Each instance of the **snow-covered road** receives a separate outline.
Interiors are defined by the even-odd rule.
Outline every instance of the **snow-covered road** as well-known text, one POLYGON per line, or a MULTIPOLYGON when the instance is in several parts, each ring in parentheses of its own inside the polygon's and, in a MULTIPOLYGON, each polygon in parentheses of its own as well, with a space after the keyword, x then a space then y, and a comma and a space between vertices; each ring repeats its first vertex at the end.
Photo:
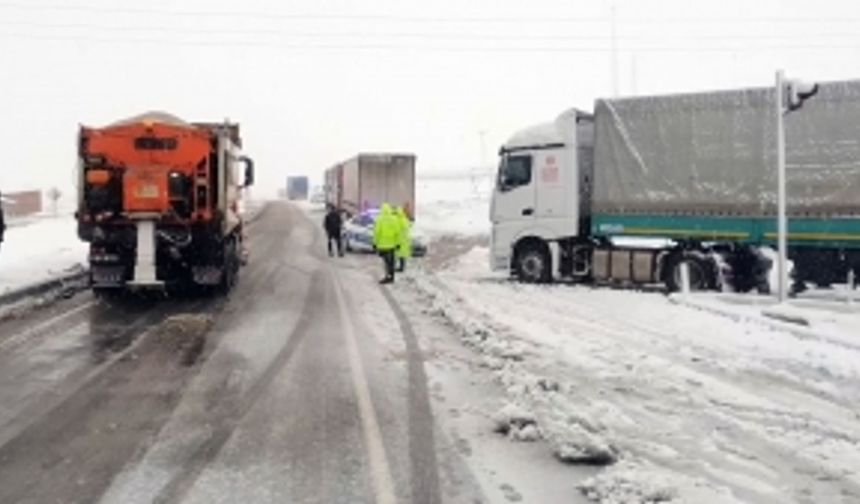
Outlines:
POLYGON ((616 462, 582 486, 585 493, 596 500, 664 498, 676 497, 686 502, 722 502, 736 500, 758 502, 847 502, 860 500, 860 335, 816 338, 778 330, 741 318, 737 320, 674 304, 662 294, 568 286, 531 286, 512 283, 487 273, 487 248, 476 248, 446 269, 415 276, 413 282, 434 310, 460 330, 465 342, 483 354, 506 388, 510 402, 536 417, 538 430, 550 441, 558 457, 569 461, 616 462))

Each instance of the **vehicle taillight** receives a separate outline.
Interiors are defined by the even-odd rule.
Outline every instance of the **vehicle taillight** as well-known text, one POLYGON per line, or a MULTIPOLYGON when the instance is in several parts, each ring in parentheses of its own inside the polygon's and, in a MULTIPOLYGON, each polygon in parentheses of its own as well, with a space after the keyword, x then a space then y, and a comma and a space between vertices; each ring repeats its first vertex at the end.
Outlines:
POLYGON ((86 172, 86 182, 90 185, 97 186, 101 186, 106 185, 110 181, 111 175, 108 170, 98 169, 91 169, 86 172))

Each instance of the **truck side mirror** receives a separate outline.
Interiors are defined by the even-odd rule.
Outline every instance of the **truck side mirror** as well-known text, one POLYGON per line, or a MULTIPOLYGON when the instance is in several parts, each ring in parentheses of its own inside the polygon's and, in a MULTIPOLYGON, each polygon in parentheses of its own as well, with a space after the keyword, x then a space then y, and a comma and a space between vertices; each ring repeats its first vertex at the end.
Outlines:
POLYGON ((499 175, 498 182, 498 187, 501 192, 507 192, 514 188, 515 185, 510 176, 506 171, 502 171, 499 175))
POLYGON ((254 163, 252 159, 243 155, 240 159, 245 165, 245 169, 243 187, 251 187, 254 183, 254 163))
POLYGON ((497 175, 496 180, 497 189, 501 192, 505 192, 509 189, 508 184, 504 160, 500 164, 497 175))

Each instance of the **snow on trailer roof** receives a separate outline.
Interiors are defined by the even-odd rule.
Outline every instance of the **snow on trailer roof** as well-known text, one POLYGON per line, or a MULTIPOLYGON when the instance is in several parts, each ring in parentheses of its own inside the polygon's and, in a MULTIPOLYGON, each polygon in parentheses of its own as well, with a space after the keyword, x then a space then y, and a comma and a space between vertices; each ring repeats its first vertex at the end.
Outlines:
POLYGON ((240 133, 239 124, 226 120, 223 122, 195 122, 191 123, 169 113, 160 111, 150 111, 134 116, 110 124, 104 128, 113 128, 138 124, 158 124, 192 129, 196 129, 208 131, 217 131, 226 130, 232 140, 238 147, 242 148, 242 141, 240 133))
MULTIPOLYGON (((594 102, 631 103, 648 103, 652 105, 666 104, 673 110, 680 105, 691 107, 698 106, 702 107, 717 106, 723 108, 729 105, 735 105, 741 107, 750 105, 746 100, 752 100, 752 104, 757 105, 761 104, 768 105, 772 104, 774 86, 759 87, 730 88, 645 95, 597 98, 594 102)), ((815 95, 814 101, 839 101, 847 98, 854 99, 860 99, 860 79, 836 81, 818 81, 819 93, 815 95)))
POLYGON ((562 144, 564 140, 557 128, 555 122, 549 122, 531 126, 516 132, 505 144, 504 149, 509 150, 544 145, 562 144))
POLYGON ((560 146, 565 144, 565 131, 570 131, 570 125, 575 124, 582 118, 592 118, 591 114, 587 113, 575 108, 571 108, 562 113, 553 121, 534 125, 521 130, 512 135, 502 148, 503 151, 515 150, 538 147, 555 146, 560 146))
POLYGON ((155 123, 175 126, 192 127, 192 124, 187 122, 176 116, 162 111, 151 111, 115 122, 109 125, 109 127, 125 126, 128 125, 142 123, 155 123))
MULTIPOLYGON (((712 92, 598 100, 595 104, 595 171, 592 209, 599 213, 772 216, 776 211, 775 123, 773 109, 773 88, 743 88, 712 92)), ((819 92, 785 123, 788 205, 789 214, 797 216, 838 216, 860 215, 856 196, 860 188, 860 80, 820 83, 819 92)))

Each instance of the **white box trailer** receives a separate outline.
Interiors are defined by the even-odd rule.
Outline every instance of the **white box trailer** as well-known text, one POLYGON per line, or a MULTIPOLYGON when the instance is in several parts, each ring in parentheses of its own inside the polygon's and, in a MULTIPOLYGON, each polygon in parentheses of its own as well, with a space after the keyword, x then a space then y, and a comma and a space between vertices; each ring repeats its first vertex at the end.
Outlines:
POLYGON ((355 214, 369 208, 378 208, 383 202, 402 207, 414 218, 415 208, 415 155, 400 153, 368 153, 358 155, 331 168, 326 173, 326 201, 337 206, 350 214, 355 214))

